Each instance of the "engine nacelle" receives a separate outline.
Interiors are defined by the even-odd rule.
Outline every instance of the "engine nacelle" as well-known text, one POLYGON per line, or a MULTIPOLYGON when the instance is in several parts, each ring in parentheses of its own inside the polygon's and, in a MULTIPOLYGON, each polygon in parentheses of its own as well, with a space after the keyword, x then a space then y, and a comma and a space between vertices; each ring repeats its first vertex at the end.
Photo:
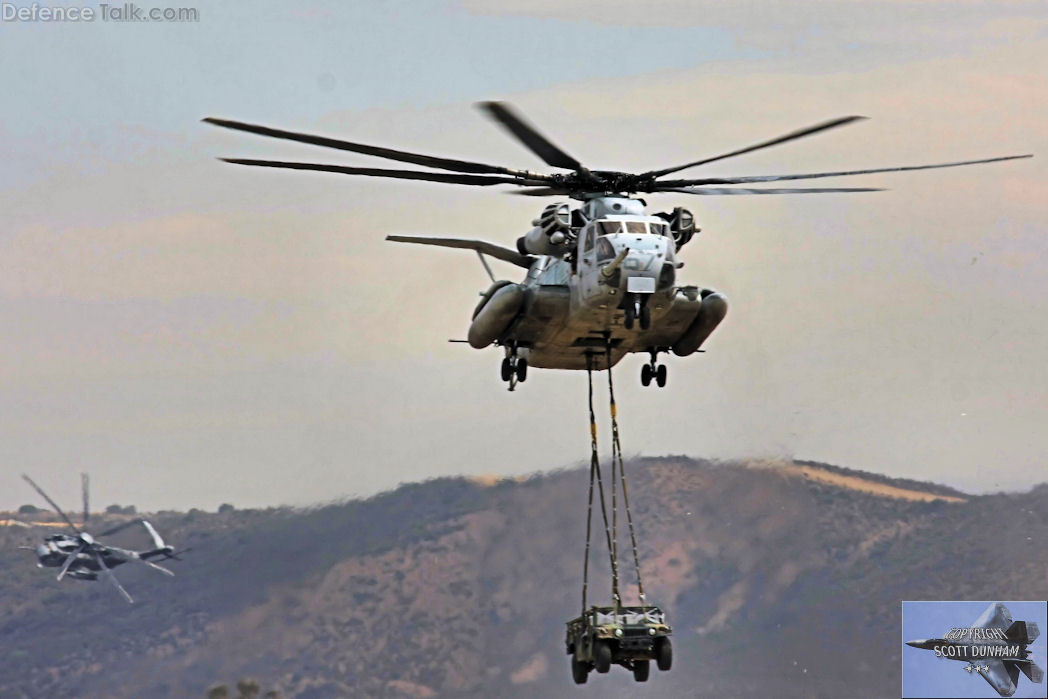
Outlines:
POLYGON ((569 236, 571 232, 571 213, 570 206, 564 202, 560 204, 553 204, 545 207, 539 218, 531 223, 539 227, 549 236, 553 236, 557 231, 569 236))
POLYGON ((693 236, 702 230, 696 226, 693 214, 688 210, 681 207, 677 207, 670 213, 660 213, 655 214, 669 223, 670 229, 678 251, 691 240, 693 236))
POLYGON ((544 255, 562 257, 573 249, 575 245, 574 237, 557 230, 551 235, 547 235, 541 227, 536 227, 517 240, 517 249, 521 254, 544 255))
POLYGON ((576 237, 571 225, 572 219, 572 213, 569 205, 565 203, 546 206, 538 218, 532 221, 533 229, 517 241, 517 248, 521 254, 544 255, 561 257, 569 252, 573 248, 576 237))

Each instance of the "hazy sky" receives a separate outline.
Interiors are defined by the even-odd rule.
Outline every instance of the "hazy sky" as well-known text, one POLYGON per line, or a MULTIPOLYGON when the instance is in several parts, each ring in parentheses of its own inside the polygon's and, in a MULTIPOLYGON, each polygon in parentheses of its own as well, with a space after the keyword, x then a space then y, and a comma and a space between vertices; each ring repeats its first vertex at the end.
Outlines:
MULTIPOLYGON (((0 508, 34 500, 17 475, 28 471, 62 502, 77 503, 79 471, 91 471, 97 504, 132 503, 147 509, 311 503, 445 474, 518 474, 575 464, 588 456, 584 374, 538 370, 512 395, 498 381, 499 352, 446 343, 464 335, 485 274, 471 253, 386 244, 387 232, 478 237, 511 245, 546 202, 427 183, 367 181, 316 173, 255 171, 218 163, 215 156, 273 157, 378 166, 382 161, 217 130, 198 121, 209 114, 535 170, 544 165, 482 118, 471 103, 494 98, 511 100, 563 147, 593 168, 651 169, 714 154, 836 116, 861 113, 871 121, 693 171, 697 175, 769 174, 927 163, 1033 152, 1035 159, 963 169, 827 180, 825 184, 886 186, 874 194, 779 197, 650 197, 654 211, 689 205, 705 230, 685 251, 681 280, 725 291, 733 306, 702 355, 670 359, 668 388, 643 390, 637 380, 643 356, 628 358, 617 371, 624 448, 631 453, 722 457, 791 455, 976 490, 1023 489, 1044 479, 1048 437, 1048 196, 1048 12, 1042 2, 550 2, 504 3, 411 2, 199 4, 199 23, 158 24, 0 22, 0 77, 5 95, 0 145, 0 508)), ((519 270, 495 262, 497 273, 516 279, 519 270)))

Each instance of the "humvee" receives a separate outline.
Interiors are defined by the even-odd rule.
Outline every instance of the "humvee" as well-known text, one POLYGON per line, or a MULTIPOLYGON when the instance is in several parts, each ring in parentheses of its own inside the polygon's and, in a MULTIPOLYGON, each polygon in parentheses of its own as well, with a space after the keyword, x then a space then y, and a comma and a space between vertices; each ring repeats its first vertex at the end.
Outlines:
POLYGON ((594 669, 600 673, 607 673, 613 663, 633 671, 635 681, 646 682, 650 671, 650 661, 654 659, 660 671, 669 671, 672 664, 671 628, 665 623, 665 615, 657 606, 640 606, 601 607, 593 606, 578 617, 567 622, 566 649, 571 658, 572 675, 576 684, 586 683, 590 671, 594 669))

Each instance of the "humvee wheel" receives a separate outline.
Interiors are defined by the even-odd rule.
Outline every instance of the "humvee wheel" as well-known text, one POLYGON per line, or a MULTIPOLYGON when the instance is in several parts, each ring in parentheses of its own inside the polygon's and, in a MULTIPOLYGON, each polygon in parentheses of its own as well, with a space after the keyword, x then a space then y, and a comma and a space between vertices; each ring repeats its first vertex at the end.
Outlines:
POLYGON ((612 651, 607 642, 598 639, 594 646, 594 666, 597 672, 604 674, 610 670, 612 659, 612 651))
POLYGON ((634 663, 633 672, 635 681, 640 682, 645 682, 648 680, 650 672, 650 662, 647 660, 636 660, 634 663))
POLYGON ((571 668, 573 679, 576 684, 585 684, 588 678, 589 669, 585 663, 579 661, 574 653, 571 658, 571 668))
POLYGON ((669 638, 663 637, 657 640, 655 648, 656 663, 660 671, 670 671, 672 664, 672 647, 669 638))

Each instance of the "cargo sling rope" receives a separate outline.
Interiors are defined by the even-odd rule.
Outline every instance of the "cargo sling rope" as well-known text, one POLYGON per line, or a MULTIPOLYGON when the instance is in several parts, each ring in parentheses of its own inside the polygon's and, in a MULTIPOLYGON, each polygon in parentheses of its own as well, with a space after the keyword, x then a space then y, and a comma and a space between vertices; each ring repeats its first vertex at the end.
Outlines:
POLYGON ((592 377, 594 358, 593 353, 587 353, 588 402, 590 424, 591 446, 590 473, 582 596, 582 611, 586 611, 587 601, 589 557, 591 544, 594 485, 596 481, 599 496, 611 567, 613 603, 617 614, 621 601, 619 588, 618 541, 617 483, 621 485, 623 500, 631 541, 639 596, 642 602, 646 599, 642 581, 636 536, 630 508, 617 419, 617 413, 611 369, 611 343, 606 346, 605 356, 608 373, 612 445, 611 499, 612 519, 609 527, 608 516, 598 451, 596 419, 593 404, 593 381, 592 377))

